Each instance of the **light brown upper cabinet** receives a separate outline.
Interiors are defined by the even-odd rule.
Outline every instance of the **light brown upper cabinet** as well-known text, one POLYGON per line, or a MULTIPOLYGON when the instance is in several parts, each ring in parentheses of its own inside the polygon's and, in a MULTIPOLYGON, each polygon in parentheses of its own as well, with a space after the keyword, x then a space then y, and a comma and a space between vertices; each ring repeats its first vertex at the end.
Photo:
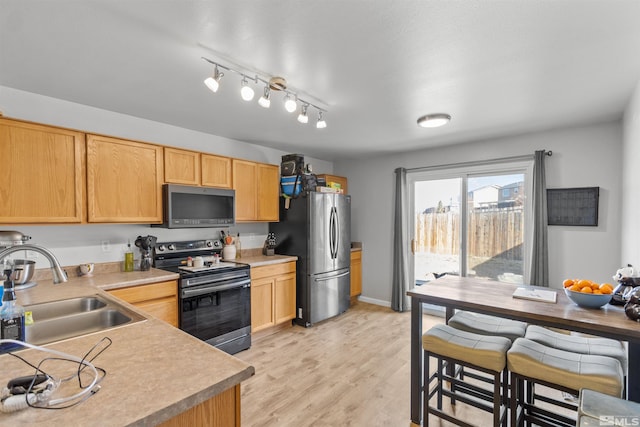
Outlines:
POLYGON ((83 221, 84 149, 84 133, 60 128, 0 118, 0 160, 3 164, 0 168, 0 223, 79 223, 83 221))
POLYGON ((261 221, 278 221, 279 173, 279 166, 264 164, 238 159, 232 159, 233 179, 233 188, 236 192, 236 221, 242 222, 261 221))
POLYGON ((96 135, 87 135, 87 200, 88 222, 121 223, 162 223, 163 148, 156 145, 96 135))
POLYGON ((165 147, 164 150, 164 182, 169 183, 188 185, 200 185, 200 153, 191 151, 165 147))
POLYGON ((258 164, 258 191, 257 195, 258 199, 258 221, 279 221, 279 208, 280 186, 279 178, 280 168, 277 166, 265 164, 258 164))
POLYGON ((347 178, 345 177, 327 174, 320 174, 319 177, 324 177, 326 180, 328 186, 329 181, 330 182, 335 182, 340 184, 342 189, 344 190, 344 194, 350 194, 348 193, 347 182, 347 178))
POLYGON ((203 153, 201 156, 201 163, 202 177, 201 182, 203 186, 208 186, 222 188, 232 188, 232 159, 227 157, 217 156, 203 153))

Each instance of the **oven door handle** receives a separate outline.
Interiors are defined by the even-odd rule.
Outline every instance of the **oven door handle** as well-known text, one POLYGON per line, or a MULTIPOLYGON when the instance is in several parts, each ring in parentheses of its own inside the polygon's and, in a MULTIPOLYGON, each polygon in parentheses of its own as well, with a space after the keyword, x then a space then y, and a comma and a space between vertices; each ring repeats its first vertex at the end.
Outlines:
POLYGON ((183 298, 202 295, 214 292, 219 292, 239 288, 244 288, 250 286, 250 278, 245 280, 225 285, 217 285, 211 286, 199 287, 195 289, 182 289, 181 295, 183 298))

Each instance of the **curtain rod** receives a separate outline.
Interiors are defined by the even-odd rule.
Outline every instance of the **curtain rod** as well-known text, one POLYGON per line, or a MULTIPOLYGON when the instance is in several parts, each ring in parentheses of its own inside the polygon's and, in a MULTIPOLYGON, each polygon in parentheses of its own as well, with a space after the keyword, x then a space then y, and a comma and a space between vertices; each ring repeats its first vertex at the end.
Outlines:
MULTIPOLYGON (((449 168, 474 166, 501 163, 518 161, 533 160, 536 155, 532 154, 530 155, 525 155, 508 157, 492 159, 481 161, 473 161, 430 166, 411 168, 406 169, 407 172, 416 172, 429 171, 449 168)), ((550 149, 549 151, 545 150, 545 156, 552 156, 552 152, 550 149)))

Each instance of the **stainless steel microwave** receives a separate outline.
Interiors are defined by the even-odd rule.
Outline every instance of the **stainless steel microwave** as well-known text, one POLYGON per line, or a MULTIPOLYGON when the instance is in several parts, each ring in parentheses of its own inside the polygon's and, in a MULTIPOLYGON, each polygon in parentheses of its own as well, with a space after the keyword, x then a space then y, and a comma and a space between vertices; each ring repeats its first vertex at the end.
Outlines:
POLYGON ((164 223, 157 226, 167 228, 188 228, 223 227, 235 225, 235 190, 166 184, 163 187, 163 207, 164 223))

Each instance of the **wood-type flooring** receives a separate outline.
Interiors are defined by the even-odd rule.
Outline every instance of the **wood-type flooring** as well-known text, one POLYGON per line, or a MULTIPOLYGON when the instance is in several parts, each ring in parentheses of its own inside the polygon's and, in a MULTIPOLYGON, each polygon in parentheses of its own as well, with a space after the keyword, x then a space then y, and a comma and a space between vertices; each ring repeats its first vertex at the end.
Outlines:
MULTIPOLYGON (((255 366, 256 375, 242 383, 242 425, 247 427, 328 426, 410 426, 410 312, 398 313, 388 308, 359 302, 342 315, 317 324, 310 328, 295 326, 262 338, 252 344, 251 348, 235 356, 255 366)), ((486 425, 491 422, 491 415, 459 403, 455 409, 458 416, 477 425, 486 425)), ((443 322, 443 318, 425 315, 423 326, 425 330, 437 323, 443 322)), ((446 426, 451 424, 433 419, 431 426, 446 426)))

